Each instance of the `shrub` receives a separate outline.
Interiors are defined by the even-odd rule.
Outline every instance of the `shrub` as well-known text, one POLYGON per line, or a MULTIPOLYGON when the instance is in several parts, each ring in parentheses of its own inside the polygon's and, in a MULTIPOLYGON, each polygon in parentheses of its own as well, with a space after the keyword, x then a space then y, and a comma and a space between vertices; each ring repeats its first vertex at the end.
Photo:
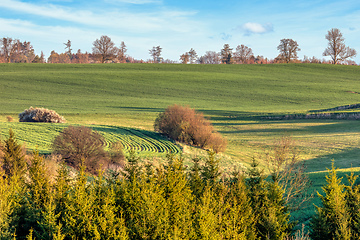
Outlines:
POLYGON ((14 120, 12 116, 6 116, 7 122, 13 122, 13 120, 14 120))
POLYGON ((19 121, 22 122, 41 122, 60 123, 65 123, 66 121, 64 117, 59 115, 55 111, 43 108, 36 108, 30 107, 29 109, 25 109, 22 113, 19 114, 19 121))
POLYGON ((225 151, 227 143, 225 139, 221 137, 221 135, 215 131, 209 120, 204 118, 203 114, 197 112, 193 109, 174 104, 176 105, 169 106, 164 112, 159 114, 155 121, 154 125, 155 131, 158 131, 163 134, 172 139, 189 144, 194 146, 198 146, 204 149, 211 149, 217 152, 221 152, 225 151))
POLYGON ((109 162, 109 157, 107 153, 104 149, 105 141, 104 137, 97 132, 88 127, 80 126, 79 127, 69 126, 62 131, 54 140, 52 146, 55 154, 60 154, 67 164, 77 169, 79 169, 82 161, 84 161, 87 171, 96 174, 98 170, 102 165, 106 167, 109 162))
POLYGON ((110 164, 121 167, 123 168, 125 165, 125 156, 123 152, 123 146, 120 141, 113 143, 112 143, 109 150, 109 156, 110 164))

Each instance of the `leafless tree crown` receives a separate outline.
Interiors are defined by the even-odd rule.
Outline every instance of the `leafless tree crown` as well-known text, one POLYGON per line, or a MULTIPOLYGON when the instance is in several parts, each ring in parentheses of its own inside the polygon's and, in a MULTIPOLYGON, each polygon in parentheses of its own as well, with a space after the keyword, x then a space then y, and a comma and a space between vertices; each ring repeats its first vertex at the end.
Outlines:
POLYGON ((295 40, 291 39, 282 39, 281 38, 280 43, 277 48, 279 51, 280 52, 278 58, 279 59, 288 63, 292 60, 298 59, 297 52, 301 50, 299 47, 298 43, 295 40))
POLYGON ((349 58, 355 57, 357 53, 355 49, 348 47, 347 48, 344 42, 346 40, 344 39, 342 34, 339 29, 335 28, 331 28, 333 29, 329 30, 325 37, 328 41, 328 45, 323 54, 323 56, 329 56, 332 58, 333 64, 336 64, 345 60, 349 58))
POLYGON ((118 50, 111 38, 105 35, 104 35, 99 38, 101 39, 96 39, 93 43, 93 54, 95 55, 99 55, 101 63, 102 62, 103 63, 108 60, 112 60, 115 57, 118 50))

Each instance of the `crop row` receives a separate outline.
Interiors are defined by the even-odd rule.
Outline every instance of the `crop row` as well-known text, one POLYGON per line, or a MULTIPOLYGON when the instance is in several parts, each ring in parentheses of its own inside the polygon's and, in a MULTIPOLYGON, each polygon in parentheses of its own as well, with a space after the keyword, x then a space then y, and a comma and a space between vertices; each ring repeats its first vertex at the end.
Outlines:
MULTIPOLYGON (((97 131, 105 137, 105 144, 108 149, 114 142, 121 142, 125 151, 134 150, 135 152, 150 153, 179 153, 180 151, 179 147, 172 142, 164 138, 159 134, 154 132, 129 128, 99 125, 93 125, 89 126, 94 130, 97 131)), ((67 124, 32 123, 0 123, 0 136, 4 137, 7 136, 9 128, 13 129, 18 140, 26 145, 29 150, 38 150, 42 153, 51 153, 51 144, 53 140, 64 128, 68 126, 67 124)))

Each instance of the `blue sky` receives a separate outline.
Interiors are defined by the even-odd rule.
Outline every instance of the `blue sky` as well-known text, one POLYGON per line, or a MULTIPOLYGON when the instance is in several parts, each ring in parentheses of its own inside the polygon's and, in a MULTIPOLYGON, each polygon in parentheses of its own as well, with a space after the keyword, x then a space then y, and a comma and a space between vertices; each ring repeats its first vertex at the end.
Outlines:
POLYGON ((291 38, 297 41, 300 47, 299 58, 305 56, 323 58, 322 54, 327 44, 325 34, 332 28, 339 28, 345 38, 346 45, 356 49, 359 53, 355 60, 360 63, 360 0, 344 0, 340 1, 328 0, 289 0, 285 1, 267 0, 238 1, 230 0, 225 1, 213 0, 65 0, 0 0, 0 37, 8 37, 17 38, 23 41, 30 41, 39 55, 42 50, 47 57, 52 49, 58 52, 64 52, 64 43, 71 39, 73 50, 91 51, 93 41, 103 35, 108 35, 119 46, 123 40, 128 48, 128 54, 137 59, 150 59, 149 50, 154 46, 160 45, 163 49, 162 57, 177 60, 181 54, 194 48, 200 57, 207 51, 219 51, 226 42, 235 49, 237 45, 243 44, 252 48, 255 55, 262 55, 268 58, 274 58, 278 55, 277 46, 282 38, 291 38))

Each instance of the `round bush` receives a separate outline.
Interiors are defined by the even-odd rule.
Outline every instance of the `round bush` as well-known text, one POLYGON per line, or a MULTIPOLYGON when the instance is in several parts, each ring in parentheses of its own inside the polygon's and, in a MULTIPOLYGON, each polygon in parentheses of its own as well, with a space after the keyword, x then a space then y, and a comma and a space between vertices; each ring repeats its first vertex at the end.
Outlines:
POLYGON ((98 133, 90 128, 82 126, 77 127, 73 126, 69 126, 62 131, 54 140, 52 146, 54 154, 60 154, 67 164, 77 169, 80 167, 83 160, 87 170, 95 175, 101 166, 107 167, 110 162, 109 157, 107 153, 104 149, 105 144, 105 140, 103 136, 98 133))
POLYGON ((189 144, 194 146, 198 146, 204 149, 211 149, 217 152, 221 152, 225 151, 227 143, 225 139, 221 137, 221 135, 215 131, 209 120, 204 118, 203 114, 197 112, 193 109, 174 104, 176 105, 169 106, 164 112, 159 114, 155 121, 154 126, 155 130, 163 134, 172 139, 189 144))
POLYGON ((19 114, 19 121, 22 122, 38 122, 57 123, 65 123, 66 121, 64 117, 59 115, 55 111, 43 108, 36 108, 30 107, 29 109, 25 109, 22 113, 19 114))

